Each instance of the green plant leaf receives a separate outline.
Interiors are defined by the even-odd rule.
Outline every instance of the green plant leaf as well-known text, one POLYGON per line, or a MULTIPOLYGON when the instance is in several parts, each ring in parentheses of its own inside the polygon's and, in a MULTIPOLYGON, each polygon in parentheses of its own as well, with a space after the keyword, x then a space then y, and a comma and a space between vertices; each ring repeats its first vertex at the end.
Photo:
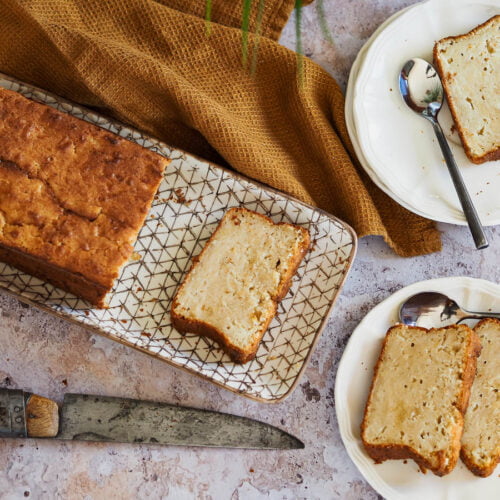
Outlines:
MULTIPOLYGON (((296 42, 297 64, 297 76, 300 87, 304 81, 304 70, 303 53, 302 34, 301 30, 302 24, 302 16, 303 0, 295 0, 295 28, 296 42)), ((242 63, 245 68, 248 66, 249 54, 249 31, 252 6, 252 0, 242 0, 243 4, 242 15, 242 63)), ((251 74, 255 74, 257 66, 259 45, 262 29, 262 25, 265 3, 266 0, 259 0, 256 21, 255 36, 250 64, 250 70, 251 74)), ((334 44, 334 41, 326 19, 324 7, 324 0, 316 0, 316 11, 323 36, 329 43, 334 44)), ((205 31, 207 36, 211 35, 212 0, 206 0, 205 11, 205 31)))
POLYGON ((303 57, 302 36, 301 32, 302 18, 302 0, 295 0, 295 27, 296 41, 297 63, 297 67, 298 71, 297 75, 299 86, 302 87, 304 82, 304 70, 303 57))
POLYGON ((328 26, 324 9, 324 4, 323 0, 315 0, 316 11, 323 36, 330 44, 334 45, 334 41, 330 30, 328 26))
POLYGON ((212 0, 206 0, 205 17, 205 32, 207 36, 211 36, 211 24, 212 4, 212 0))
POLYGON ((248 57, 248 40, 250 20, 251 8, 252 0, 243 0, 243 5, 242 28, 242 62, 244 67, 248 66, 247 65, 248 57))

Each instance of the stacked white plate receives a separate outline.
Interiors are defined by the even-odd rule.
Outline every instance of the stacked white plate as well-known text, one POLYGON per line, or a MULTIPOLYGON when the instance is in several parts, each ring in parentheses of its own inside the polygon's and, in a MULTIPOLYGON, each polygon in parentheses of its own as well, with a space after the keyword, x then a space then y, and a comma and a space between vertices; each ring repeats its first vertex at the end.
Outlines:
MULTIPOLYGON (((346 97, 346 120, 349 133, 360 162, 375 184, 401 205, 413 212, 433 220, 462 225, 466 223, 460 204, 430 124, 407 107, 399 94, 398 77, 404 62, 414 57, 421 57, 431 62, 434 43, 441 38, 465 33, 500 12, 500 0, 428 0, 409 7, 397 13, 380 26, 361 50, 351 70, 346 97)), ((439 118, 484 226, 500 224, 500 161, 478 165, 471 163, 466 156, 457 135, 453 130, 450 112, 445 104, 439 118)))

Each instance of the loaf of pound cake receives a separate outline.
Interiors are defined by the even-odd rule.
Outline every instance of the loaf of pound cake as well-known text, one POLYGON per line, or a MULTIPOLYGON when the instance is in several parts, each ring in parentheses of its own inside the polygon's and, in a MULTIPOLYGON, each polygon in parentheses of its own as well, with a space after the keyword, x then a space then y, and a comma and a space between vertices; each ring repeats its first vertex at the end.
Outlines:
POLYGON ((98 307, 105 307, 107 295, 132 252, 133 244, 144 221, 169 160, 105 130, 47 106, 28 99, 14 92, 0 88, 0 260, 88 301, 98 307))
POLYGON ((500 460, 500 320, 487 318, 479 322, 474 329, 479 337, 482 347, 480 356, 477 362, 477 374, 472 387, 469 405, 465 417, 464 430, 462 438, 461 459, 474 474, 482 477, 486 477, 492 474, 500 460))
POLYGON ((175 296, 171 310, 171 316, 174 327, 181 332, 198 334, 215 340, 235 363, 244 363, 254 358, 261 340, 276 312, 278 303, 286 294, 290 286, 291 280, 309 247, 310 237, 307 229, 287 223, 276 224, 267 217, 243 208, 232 208, 226 212, 219 225, 194 263, 175 296))
POLYGON ((361 438, 367 453, 378 463, 390 459, 412 459, 423 469, 429 469, 438 476, 448 474, 455 466, 459 457, 464 421, 463 415, 466 410, 476 368, 476 359, 480 351, 480 343, 476 333, 465 325, 454 325, 444 328, 427 330, 423 328, 397 325, 387 331, 380 356, 377 362, 361 428, 361 438))
POLYGON ((442 81, 448 104, 467 156, 473 163, 481 163, 500 159, 500 15, 496 15, 467 34, 445 38, 437 42, 434 47, 434 62, 442 81))

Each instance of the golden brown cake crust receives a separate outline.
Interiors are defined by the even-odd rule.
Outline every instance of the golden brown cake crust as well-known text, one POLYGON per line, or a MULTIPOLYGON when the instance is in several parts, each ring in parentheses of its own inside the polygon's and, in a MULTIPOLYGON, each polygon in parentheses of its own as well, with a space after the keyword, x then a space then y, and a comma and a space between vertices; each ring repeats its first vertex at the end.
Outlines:
POLYGON ((472 30, 465 34, 447 37, 436 42, 433 49, 433 60, 436 68, 441 79, 455 127, 458 133, 465 152, 470 161, 476 164, 481 164, 486 162, 500 160, 500 147, 479 157, 474 155, 469 145, 463 128, 460 122, 456 108, 454 104, 454 100, 450 98, 450 91, 448 83, 438 50, 441 43, 453 40, 465 39, 474 34, 498 18, 500 18, 500 15, 496 15, 476 27, 472 30))
POLYGON ((0 88, 0 259, 102 307, 106 293, 111 289, 121 267, 130 257, 132 246, 143 223, 169 160, 101 128, 44 105, 27 99, 15 92, 0 88))
POLYGON ((492 464, 488 467, 483 467, 479 466, 467 452, 462 448, 460 452, 460 457, 463 462, 470 471, 475 475, 479 477, 483 477, 484 478, 489 476, 493 473, 497 466, 500 461, 500 456, 497 457, 496 462, 492 462, 492 464))
MULTIPOLYGON (((178 296, 186 281, 185 279, 177 291, 172 303, 171 310, 171 318, 173 326, 181 333, 195 333, 199 335, 205 336, 217 342, 222 349, 226 352, 235 363, 245 363, 254 359, 262 338, 275 314, 279 303, 286 295, 291 285, 291 281, 301 262, 308 250, 310 245, 310 236, 307 230, 298 226, 282 222, 275 225, 289 225, 301 230, 304 236, 304 239, 299 252, 293 258, 287 274, 282 280, 277 295, 273 297, 274 307, 274 313, 268 317, 250 347, 244 350, 233 345, 229 342, 226 334, 213 326, 203 321, 186 318, 175 311, 178 306, 178 296)), ((193 263, 188 273, 192 271, 209 245, 215 238, 220 227, 220 223, 219 225, 205 245, 199 255, 193 259, 193 263)), ((226 215, 236 214, 240 211, 247 212, 252 212, 244 207, 231 208, 226 215)), ((252 213, 273 224, 275 224, 270 218, 264 215, 253 212, 252 213)))
MULTIPOLYGON (((389 443, 377 445, 370 444, 365 438, 365 432, 367 425, 367 415, 376 378, 387 344, 391 330, 398 328, 402 325, 395 325, 388 330, 384 339, 379 357, 375 366, 372 380, 361 426, 361 437, 363 445, 369 456, 377 463, 392 459, 413 459, 423 471, 428 469, 438 476, 444 476, 452 471, 458 460, 461 446, 460 441, 463 429, 463 417, 467 407, 476 371, 476 364, 481 348, 479 337, 473 331, 469 338, 469 344, 463 361, 462 378, 463 382, 461 391, 455 404, 462 417, 462 421, 453 429, 452 440, 454 444, 452 452, 453 459, 446 464, 446 455, 442 450, 435 452, 434 456, 437 457, 438 467, 434 467, 427 459, 410 446, 389 443)), ((418 331, 428 332, 427 328, 415 327, 408 327, 418 331)), ((441 329, 454 328, 455 324, 441 329)))

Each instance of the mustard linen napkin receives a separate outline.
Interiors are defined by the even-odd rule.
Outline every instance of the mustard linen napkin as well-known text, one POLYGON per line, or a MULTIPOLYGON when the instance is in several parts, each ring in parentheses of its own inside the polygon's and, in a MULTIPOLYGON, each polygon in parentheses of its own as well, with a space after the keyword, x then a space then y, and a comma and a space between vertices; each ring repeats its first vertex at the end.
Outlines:
POLYGON ((433 223, 409 212, 390 199, 373 184, 357 162, 346 130, 343 94, 334 79, 308 58, 303 61, 304 76, 302 85, 298 83, 296 54, 275 42, 294 7, 294 0, 266 0, 262 20, 261 37, 256 37, 258 1, 253 1, 250 19, 249 55, 258 42, 258 64, 254 76, 242 64, 242 0, 212 0, 212 23, 209 37, 206 33, 205 0, 1 0, 0 5, 0 70, 6 73, 126 122, 172 145, 217 163, 229 166, 242 173, 328 211, 352 225, 360 236, 380 234, 399 255, 410 256, 438 251, 441 246, 439 234, 433 223))

